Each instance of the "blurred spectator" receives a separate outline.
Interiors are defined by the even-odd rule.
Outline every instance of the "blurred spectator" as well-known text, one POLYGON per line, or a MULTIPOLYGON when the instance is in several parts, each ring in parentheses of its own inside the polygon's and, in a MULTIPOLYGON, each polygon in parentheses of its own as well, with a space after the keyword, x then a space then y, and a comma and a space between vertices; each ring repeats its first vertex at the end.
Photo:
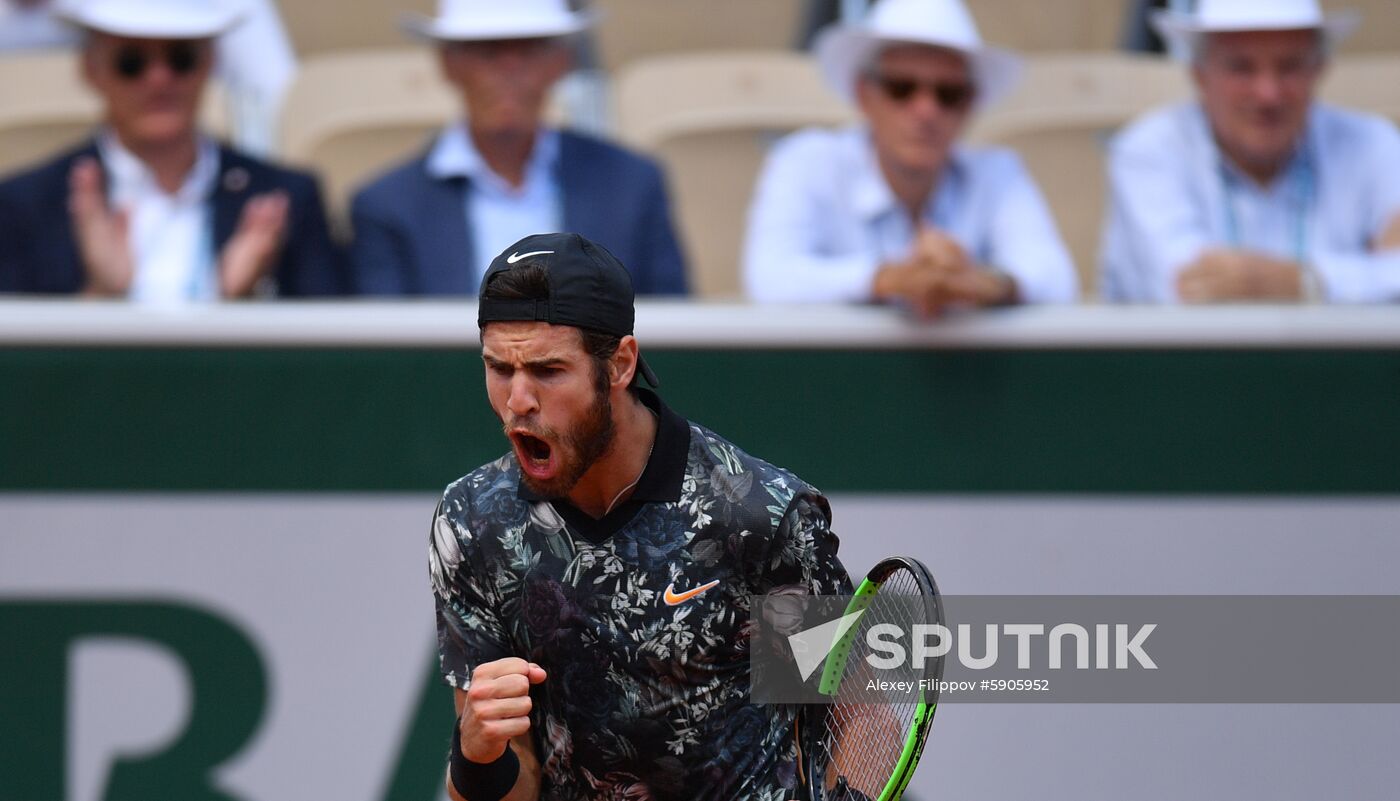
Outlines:
MULTIPOLYGON (((231 134, 234 143, 247 152, 262 155, 272 150, 281 102, 295 75, 297 64, 291 44, 273 0, 218 0, 233 13, 238 13, 242 22, 217 38, 216 76, 223 86, 233 127, 231 134)), ((80 43, 80 32, 62 20, 64 7, 80 7, 86 0, 0 0, 0 51, 75 46, 80 43)))
POLYGON ((762 302, 903 301, 922 314, 933 314, 947 306, 1072 301, 1077 295, 1075 270, 1043 199, 1018 157, 1008 150, 964 148, 956 142, 975 107, 993 102, 1014 84, 1020 65, 1013 55, 982 45, 974 22, 960 0, 880 0, 863 23, 834 26, 821 34, 815 51, 828 83, 860 108, 865 124, 845 130, 803 130, 774 146, 760 176, 750 211, 744 258, 745 285, 750 296, 762 302))
POLYGON ((1159 12, 1153 19, 1172 52, 1190 57, 1198 100, 1152 112, 1115 137, 1109 151, 1110 208, 1104 234, 1102 260, 1104 295, 1110 300, 1142 302, 1298 301, 1375 302, 1400 298, 1400 141, 1400 132, 1387 120, 1314 102, 1314 92, 1331 49, 1356 23, 1355 15, 1324 16, 1316 0, 1202 0, 1193 12, 1159 12))
POLYGON ((77 31, 54 16, 51 7, 51 0, 0 0, 0 52, 70 46, 77 42, 77 31))
POLYGON ((426 153, 390 171, 359 192, 352 202, 354 284, 359 293, 374 295, 473 295, 490 260, 513 242, 534 232, 575 231, 604 245, 631 269, 638 294, 681 294, 687 290, 683 262, 672 224, 661 173, 653 163, 603 141, 546 126, 542 117, 551 87, 569 70, 572 55, 568 40, 590 24, 586 14, 569 10, 563 0, 441 0, 438 18, 411 18, 410 31, 437 43, 442 73, 461 95, 465 119, 444 129, 426 153))
POLYGON ((293 295, 334 294, 339 288, 336 255, 330 241, 318 187, 311 176, 277 168, 214 143, 199 132, 195 118, 213 62, 213 39, 239 23, 239 13, 210 0, 86 0, 62 5, 59 13, 84 30, 82 65, 84 78, 102 98, 104 123, 94 140, 44 165, 0 183, 0 291, 101 295, 154 303, 210 300, 276 292, 293 295))
POLYGON ((850 0, 805 0, 798 40, 799 48, 810 49, 815 43, 817 35, 829 25, 843 19, 843 10, 850 5, 850 0))
POLYGON ((1165 51, 1165 44, 1151 23, 1151 16, 1154 10, 1169 7, 1173 0, 1125 0, 1128 4, 1128 10, 1125 17, 1122 35, 1122 45, 1125 50, 1152 53, 1161 53, 1165 51))

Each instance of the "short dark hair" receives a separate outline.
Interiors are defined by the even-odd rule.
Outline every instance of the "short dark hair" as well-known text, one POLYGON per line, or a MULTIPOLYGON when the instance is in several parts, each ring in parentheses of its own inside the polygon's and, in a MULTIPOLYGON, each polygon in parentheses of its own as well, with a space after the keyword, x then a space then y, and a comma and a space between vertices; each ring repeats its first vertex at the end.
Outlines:
MULTIPOLYGON (((547 300, 551 296, 547 271, 542 263, 525 260, 520 266, 494 275, 489 283, 482 289, 481 297, 502 300, 547 300)), ((620 346, 621 337, 591 329, 579 328, 583 348, 593 363, 596 386, 599 392, 606 392, 608 387, 607 372, 608 362, 620 346)), ((635 390, 637 386, 638 370, 634 372, 628 389, 635 390)))

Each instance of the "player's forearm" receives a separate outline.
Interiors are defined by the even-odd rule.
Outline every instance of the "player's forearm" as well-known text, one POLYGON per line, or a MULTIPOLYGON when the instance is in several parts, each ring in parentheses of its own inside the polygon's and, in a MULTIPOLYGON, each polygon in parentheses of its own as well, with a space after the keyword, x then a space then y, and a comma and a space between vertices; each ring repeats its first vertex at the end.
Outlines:
POLYGON ((541 781, 541 768, 535 752, 531 738, 527 734, 514 739, 511 746, 520 762, 520 772, 515 785, 504 801, 538 801, 541 781))

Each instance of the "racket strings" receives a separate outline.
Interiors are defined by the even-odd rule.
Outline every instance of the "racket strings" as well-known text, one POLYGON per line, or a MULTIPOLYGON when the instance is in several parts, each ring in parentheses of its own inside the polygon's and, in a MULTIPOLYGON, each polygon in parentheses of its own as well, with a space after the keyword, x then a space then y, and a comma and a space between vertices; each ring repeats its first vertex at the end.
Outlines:
POLYGON ((896 669, 874 670, 864 657, 871 652, 867 638, 870 627, 891 623, 904 632, 912 632, 914 624, 927 622, 919 583, 908 570, 897 570, 887 578, 858 625, 852 648, 835 702, 827 707, 825 718, 826 731, 818 764, 826 766, 822 780, 830 794, 842 778, 848 789, 855 792, 846 797, 876 799, 894 773, 911 730, 920 699, 919 683, 922 673, 914 670, 908 659, 896 669))

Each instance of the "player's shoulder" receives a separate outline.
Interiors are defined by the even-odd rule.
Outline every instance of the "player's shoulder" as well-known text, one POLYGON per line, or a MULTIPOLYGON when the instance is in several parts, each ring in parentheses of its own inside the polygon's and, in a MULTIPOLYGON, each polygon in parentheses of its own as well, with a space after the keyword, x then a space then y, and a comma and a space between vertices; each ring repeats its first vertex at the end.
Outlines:
POLYGON ((25 199, 32 203, 37 197, 52 194, 61 195, 66 201, 69 176, 73 165, 80 157, 97 155, 95 144, 90 141, 47 158, 37 164, 27 164, 14 171, 0 175, 0 194, 18 199, 25 199))
POLYGON ((221 141, 218 145, 218 154, 220 169, 228 183, 230 171, 241 170, 249 180, 247 184, 259 190, 270 189, 283 189, 297 193, 304 193, 314 190, 318 180, 313 173, 274 162, 251 154, 221 141))
POLYGON ((1019 154, 1011 148, 989 145, 960 145, 953 150, 952 165, 974 191, 998 193, 1027 180, 1032 180, 1019 154))
POLYGON ((1395 131, 1397 126, 1389 118, 1379 114, 1361 109, 1321 102, 1317 102, 1312 105, 1311 114, 1313 123, 1326 125, 1336 129, 1362 131, 1366 133, 1374 133, 1378 131, 1395 131))
POLYGON ((807 504, 825 513, 830 508, 821 492, 791 471, 749 453, 715 432, 691 421, 691 441, 689 462, 687 466, 686 487, 696 491, 712 493, 735 505, 747 505, 766 512, 774 528, 796 504, 807 504))
POLYGON ((1108 150, 1111 156, 1134 157, 1146 155, 1170 158, 1180 158, 1184 150, 1190 149, 1197 140, 1205 136, 1206 126, 1203 112, 1197 102, 1180 102, 1157 107, 1147 111, 1130 122, 1109 140, 1108 150))
POLYGON ((1323 158, 1333 158, 1341 154, 1360 157, 1362 161, 1376 157, 1378 153, 1393 152, 1400 141, 1400 131, 1390 119, 1370 112, 1320 103, 1313 106, 1311 121, 1315 138, 1324 150, 1323 158))
POLYGON ((836 128, 815 126, 797 130, 778 139, 769 150, 765 162, 770 169, 794 170, 811 178, 825 177, 844 180, 866 168, 869 161, 869 144, 867 131, 858 124, 836 128))
POLYGON ((656 162, 648 156, 624 146, 586 133, 568 129, 559 129, 558 133, 562 156, 574 160, 601 161, 609 167, 652 172, 660 170, 656 162))
POLYGON ((520 475, 518 464, 512 455, 508 453, 499 458, 481 466, 452 482, 444 490, 440 507, 441 513, 463 524, 487 517, 508 517, 511 510, 524 509, 527 505, 518 495, 520 475))
POLYGON ((390 214, 403 211, 405 203, 421 196, 438 181, 427 172, 427 154, 415 154, 414 156, 373 174, 369 180, 356 187, 352 195, 352 208, 358 213, 390 214))

